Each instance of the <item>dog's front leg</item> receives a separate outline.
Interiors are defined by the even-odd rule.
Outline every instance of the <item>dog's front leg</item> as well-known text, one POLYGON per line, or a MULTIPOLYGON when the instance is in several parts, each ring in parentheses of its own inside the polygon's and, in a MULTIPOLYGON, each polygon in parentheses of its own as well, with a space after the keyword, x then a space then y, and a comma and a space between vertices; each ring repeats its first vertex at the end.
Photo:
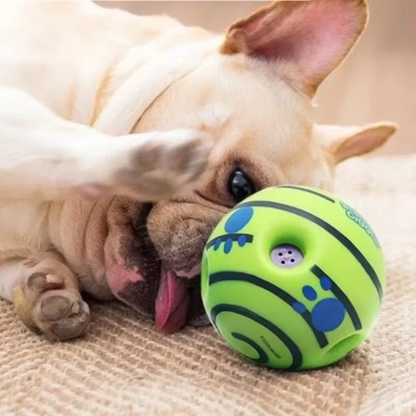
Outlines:
POLYGON ((114 137, 103 134, 91 128, 64 120, 53 113, 32 97, 17 90, 0 87, 0 198, 51 200, 79 197, 95 198, 116 195, 124 195, 147 201, 161 200, 186 191, 195 184, 207 166, 208 146, 202 141, 197 132, 189 130, 179 130, 114 137))

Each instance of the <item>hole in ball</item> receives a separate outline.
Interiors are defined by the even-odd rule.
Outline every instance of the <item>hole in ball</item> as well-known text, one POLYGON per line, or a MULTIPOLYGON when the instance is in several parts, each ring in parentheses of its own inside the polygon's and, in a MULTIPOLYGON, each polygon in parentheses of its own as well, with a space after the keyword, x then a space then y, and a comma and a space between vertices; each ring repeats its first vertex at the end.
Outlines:
POLYGON ((290 268, 297 267, 303 260, 304 256, 300 249, 292 245, 288 244, 281 244, 273 249, 271 253, 271 259, 275 265, 281 268, 290 268), (285 252, 292 255, 291 259, 281 259, 285 252))
POLYGON ((362 334, 354 334, 347 337, 340 341, 327 351, 326 355, 330 355, 332 360, 337 361, 343 358, 347 355, 357 347, 364 342, 365 338, 362 334))

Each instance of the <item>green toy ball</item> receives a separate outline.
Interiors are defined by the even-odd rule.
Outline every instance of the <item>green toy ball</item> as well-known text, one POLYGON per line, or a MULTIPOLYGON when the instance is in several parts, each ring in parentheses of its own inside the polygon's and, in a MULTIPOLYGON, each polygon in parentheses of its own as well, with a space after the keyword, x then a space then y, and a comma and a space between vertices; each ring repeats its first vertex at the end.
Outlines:
POLYGON ((352 208, 331 194, 314 188, 294 186, 282 186, 263 190, 239 204, 218 224, 205 247, 202 264, 202 295, 204 306, 211 321, 219 333, 231 347, 253 361, 269 367, 290 370, 319 368, 337 362, 368 338, 378 316, 385 287, 385 274, 383 256, 378 240, 367 222, 352 208))

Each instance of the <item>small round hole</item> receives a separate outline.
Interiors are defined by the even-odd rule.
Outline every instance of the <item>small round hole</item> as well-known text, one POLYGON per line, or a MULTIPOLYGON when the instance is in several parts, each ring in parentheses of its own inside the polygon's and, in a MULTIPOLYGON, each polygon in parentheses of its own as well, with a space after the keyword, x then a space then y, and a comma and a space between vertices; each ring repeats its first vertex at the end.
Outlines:
POLYGON ((353 334, 344 339, 340 341, 335 345, 331 348, 329 350, 326 354, 331 356, 334 360, 338 360, 343 358, 362 343, 366 339, 360 334, 353 334))
POLYGON ((289 269, 297 267, 302 263, 304 257, 302 251, 297 247, 293 245, 289 244, 280 244, 273 249, 270 255, 273 263, 280 268, 289 269))

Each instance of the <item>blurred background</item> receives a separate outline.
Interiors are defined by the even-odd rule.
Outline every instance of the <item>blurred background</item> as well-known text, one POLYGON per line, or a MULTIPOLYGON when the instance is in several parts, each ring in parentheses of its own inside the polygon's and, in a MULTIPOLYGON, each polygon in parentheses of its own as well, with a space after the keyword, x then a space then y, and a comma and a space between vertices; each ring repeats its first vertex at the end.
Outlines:
MULTIPOLYGON (((416 79, 416 0, 369 0, 371 13, 370 23, 361 41, 344 64, 326 80, 319 92, 318 99, 317 118, 319 122, 335 124, 363 124, 383 120, 395 121, 400 127, 399 133, 378 153, 385 154, 404 154, 416 152, 416 79)), ((198 25, 219 33, 223 32, 230 23, 237 19, 245 16, 268 2, 254 1, 98 1, 102 6, 124 9, 137 14, 168 14, 188 25, 198 25)))

